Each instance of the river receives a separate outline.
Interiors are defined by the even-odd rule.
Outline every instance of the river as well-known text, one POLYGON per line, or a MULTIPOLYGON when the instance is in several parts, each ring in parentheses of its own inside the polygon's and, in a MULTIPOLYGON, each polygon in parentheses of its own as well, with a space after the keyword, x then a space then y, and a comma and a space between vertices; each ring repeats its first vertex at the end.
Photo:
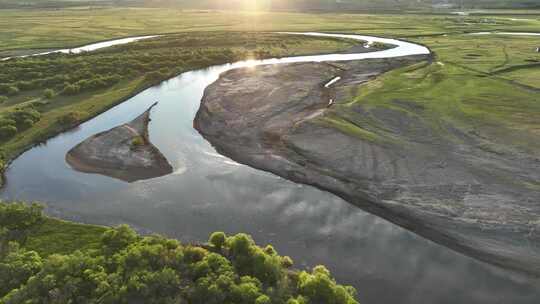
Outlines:
MULTIPOLYGON (((394 44, 396 48, 370 53, 305 56, 257 61, 251 60, 187 72, 146 90, 73 130, 56 136, 45 144, 29 150, 14 161, 7 171, 7 183, 1 194, 3 199, 38 200, 48 203, 47 214, 86 223, 112 225, 127 223, 142 232, 156 232, 185 241, 204 241, 212 231, 243 232, 251 234, 258 244, 272 243, 280 254, 292 256, 297 268, 311 267, 318 264, 327 265, 340 283, 353 285, 358 289, 360 303, 373 303, 539 303, 538 281, 482 263, 429 241, 359 209, 332 195, 309 186, 296 184, 270 174, 237 163, 219 154, 191 127, 204 90, 219 74, 232 68, 290 62, 354 60, 369 58, 384 58, 430 52, 423 46, 397 40, 355 35, 330 35, 340 37, 394 44), (77 172, 69 168, 64 159, 66 152, 89 136, 134 119, 156 101, 160 103, 152 110, 149 130, 151 140, 163 153, 174 167, 174 174, 130 184, 104 176, 77 172)), ((327 34, 307 33, 322 36, 327 34)))

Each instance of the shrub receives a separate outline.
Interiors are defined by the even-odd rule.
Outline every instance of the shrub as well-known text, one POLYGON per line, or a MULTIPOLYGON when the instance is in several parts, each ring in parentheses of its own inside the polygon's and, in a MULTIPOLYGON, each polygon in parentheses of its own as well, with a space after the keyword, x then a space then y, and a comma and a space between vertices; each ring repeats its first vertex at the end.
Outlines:
POLYGON ((58 120, 58 122, 62 125, 68 127, 74 126, 78 124, 82 121, 86 115, 87 114, 83 112, 73 111, 61 116, 58 120))
POLYGON ((7 101, 8 97, 6 96, 0 95, 0 104, 5 103, 3 102, 7 101))
POLYGON ((284 256, 281 261, 281 265, 286 268, 291 268, 293 265, 293 260, 288 256, 284 256))
POLYGON ((17 243, 11 242, 8 247, 6 256, 0 263, 0 295, 6 294, 11 290, 17 288, 28 281, 29 278, 41 270, 42 264, 42 259, 35 251, 25 251, 20 249, 17 243))
POLYGON ((23 109, 19 109, 10 112, 6 114, 6 117, 11 120, 15 121, 15 125, 20 129, 25 129, 31 126, 35 123, 40 120, 41 116, 39 112, 32 108, 27 108, 23 109))
POLYGON ((18 94, 19 93, 19 89, 15 86, 10 86, 8 87, 6 92, 8 96, 13 96, 18 94))
POLYGON ((25 130, 31 127, 35 122, 33 120, 29 119, 26 119, 24 120, 18 124, 20 128, 20 130, 25 130))
POLYGON ((8 125, 0 127, 0 139, 2 140, 6 140, 14 136, 18 131, 18 130, 15 126, 11 125, 8 125))
POLYGON ((25 90, 30 90, 34 88, 34 84, 33 82, 25 81, 17 81, 16 84, 17 88, 24 91, 25 90))
POLYGON ((133 138, 131 142, 131 147, 132 149, 136 149, 136 148, 141 146, 145 144, 145 141, 143 137, 141 136, 137 136, 133 138))
POLYGON ((221 232, 215 232, 213 233, 212 233, 209 239, 209 243, 215 248, 218 250, 222 250, 221 249, 225 243, 226 239, 226 237, 225 233, 221 232))
POLYGON ((8 241, 15 240, 23 240, 29 229, 41 223, 44 219, 42 212, 43 206, 36 204, 32 204, 30 205, 18 202, 10 203, 6 203, 0 202, 0 228, 3 228, 7 230, 6 236, 8 241))
POLYGON ((80 91, 80 86, 76 84, 66 84, 63 89, 62 92, 62 94, 67 95, 75 95, 79 93, 80 91))
POLYGON ((256 304, 271 304, 271 300, 268 296, 264 295, 259 296, 256 300, 255 303, 256 304))
POLYGON ((306 296, 309 300, 309 302, 320 303, 350 304, 357 303, 354 299, 355 293, 356 291, 351 287, 345 287, 337 284, 334 279, 330 276, 330 272, 323 266, 319 265, 319 266, 314 267, 311 274, 304 271, 299 275, 298 287, 302 294, 306 296))
POLYGON ((150 72, 145 75, 145 79, 149 81, 159 81, 167 79, 169 76, 166 70, 162 69, 159 71, 154 71, 150 72))
POLYGON ((0 128, 1 126, 16 125, 16 121, 10 118, 1 118, 0 121, 0 128))
POLYGON ((49 88, 44 90, 43 95, 45 98, 50 99, 54 97, 55 95, 55 91, 53 89, 49 89, 49 88))
POLYGON ((108 229, 102 236, 101 239, 101 243, 103 244, 104 248, 107 253, 113 253, 118 251, 126 247, 137 239, 137 235, 136 232, 126 225, 121 225, 117 227, 108 229))

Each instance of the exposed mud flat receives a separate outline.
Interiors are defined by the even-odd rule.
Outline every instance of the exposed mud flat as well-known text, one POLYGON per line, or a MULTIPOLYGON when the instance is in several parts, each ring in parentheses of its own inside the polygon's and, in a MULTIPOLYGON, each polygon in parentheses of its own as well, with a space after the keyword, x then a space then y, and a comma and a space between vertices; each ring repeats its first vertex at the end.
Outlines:
POLYGON ((73 148, 66 154, 66 160, 69 165, 76 170, 88 173, 96 173, 108 176, 129 182, 157 177, 172 173, 173 169, 161 152, 150 142, 148 134, 148 124, 150 120, 150 112, 157 102, 142 114, 130 122, 116 127, 112 129, 94 135, 85 140, 73 148))
POLYGON ((442 136, 440 130, 434 130, 425 122, 421 105, 405 100, 395 100, 393 107, 368 108, 358 104, 352 107, 354 124, 374 133, 385 133, 392 141, 381 141, 361 136, 353 136, 333 126, 322 124, 318 118, 326 115, 333 106, 347 102, 359 85, 388 70, 424 60, 430 60, 429 56, 420 55, 390 59, 374 59, 343 63, 307 63, 271 65, 233 70, 222 74, 219 80, 207 88, 194 124, 201 134, 214 145, 219 152, 247 165, 274 173, 290 180, 315 186, 333 193, 362 208, 432 240, 484 261, 540 276, 540 200, 538 185, 540 178, 540 159, 509 148, 496 153, 485 148, 489 139, 447 125, 443 133, 452 136, 442 136), (342 78, 327 89, 324 85, 337 76, 342 78))

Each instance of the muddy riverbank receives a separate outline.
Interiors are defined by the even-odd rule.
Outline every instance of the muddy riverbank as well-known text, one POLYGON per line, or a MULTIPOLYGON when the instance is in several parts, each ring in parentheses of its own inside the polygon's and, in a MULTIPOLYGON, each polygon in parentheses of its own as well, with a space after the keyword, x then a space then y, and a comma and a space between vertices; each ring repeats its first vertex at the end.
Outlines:
POLYGON ((195 120, 195 127, 221 153, 241 163, 276 174, 293 181, 311 185, 333 193, 362 208, 434 241, 481 260, 536 275, 540 275, 540 236, 534 231, 538 226, 540 194, 526 185, 540 180, 540 163, 532 156, 521 154, 495 154, 483 149, 485 139, 450 126, 444 131, 461 140, 459 146, 438 134, 423 119, 422 108, 405 100, 395 100, 393 106, 369 108, 357 105, 353 108, 355 123, 360 129, 349 133, 350 124, 326 124, 320 118, 328 114, 329 104, 344 105, 355 93, 359 85, 388 70, 424 60, 429 60, 429 56, 422 55, 402 58, 369 60, 341 63, 306 63, 238 69, 221 74, 221 78, 207 88, 195 120), (385 132, 393 141, 380 141, 371 134, 385 132), (324 85, 336 76, 342 78, 327 89, 324 85))

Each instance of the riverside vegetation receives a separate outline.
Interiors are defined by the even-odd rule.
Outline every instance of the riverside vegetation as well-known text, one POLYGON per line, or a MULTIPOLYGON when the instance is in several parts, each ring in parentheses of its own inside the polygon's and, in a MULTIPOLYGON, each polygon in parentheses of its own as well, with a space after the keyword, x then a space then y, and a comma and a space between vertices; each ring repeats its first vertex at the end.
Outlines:
POLYGON ((311 303, 354 304, 356 291, 353 287, 338 285, 324 266, 316 266, 310 272, 292 270, 293 262, 291 258, 279 255, 271 245, 259 248, 247 234, 227 236, 222 232, 213 233, 206 244, 185 244, 156 235, 141 236, 125 225, 113 228, 70 223, 44 216, 41 206, 18 203, 0 203, 0 303, 131 303, 135 302, 152 303, 251 303, 262 304, 279 303, 296 304, 311 303))

